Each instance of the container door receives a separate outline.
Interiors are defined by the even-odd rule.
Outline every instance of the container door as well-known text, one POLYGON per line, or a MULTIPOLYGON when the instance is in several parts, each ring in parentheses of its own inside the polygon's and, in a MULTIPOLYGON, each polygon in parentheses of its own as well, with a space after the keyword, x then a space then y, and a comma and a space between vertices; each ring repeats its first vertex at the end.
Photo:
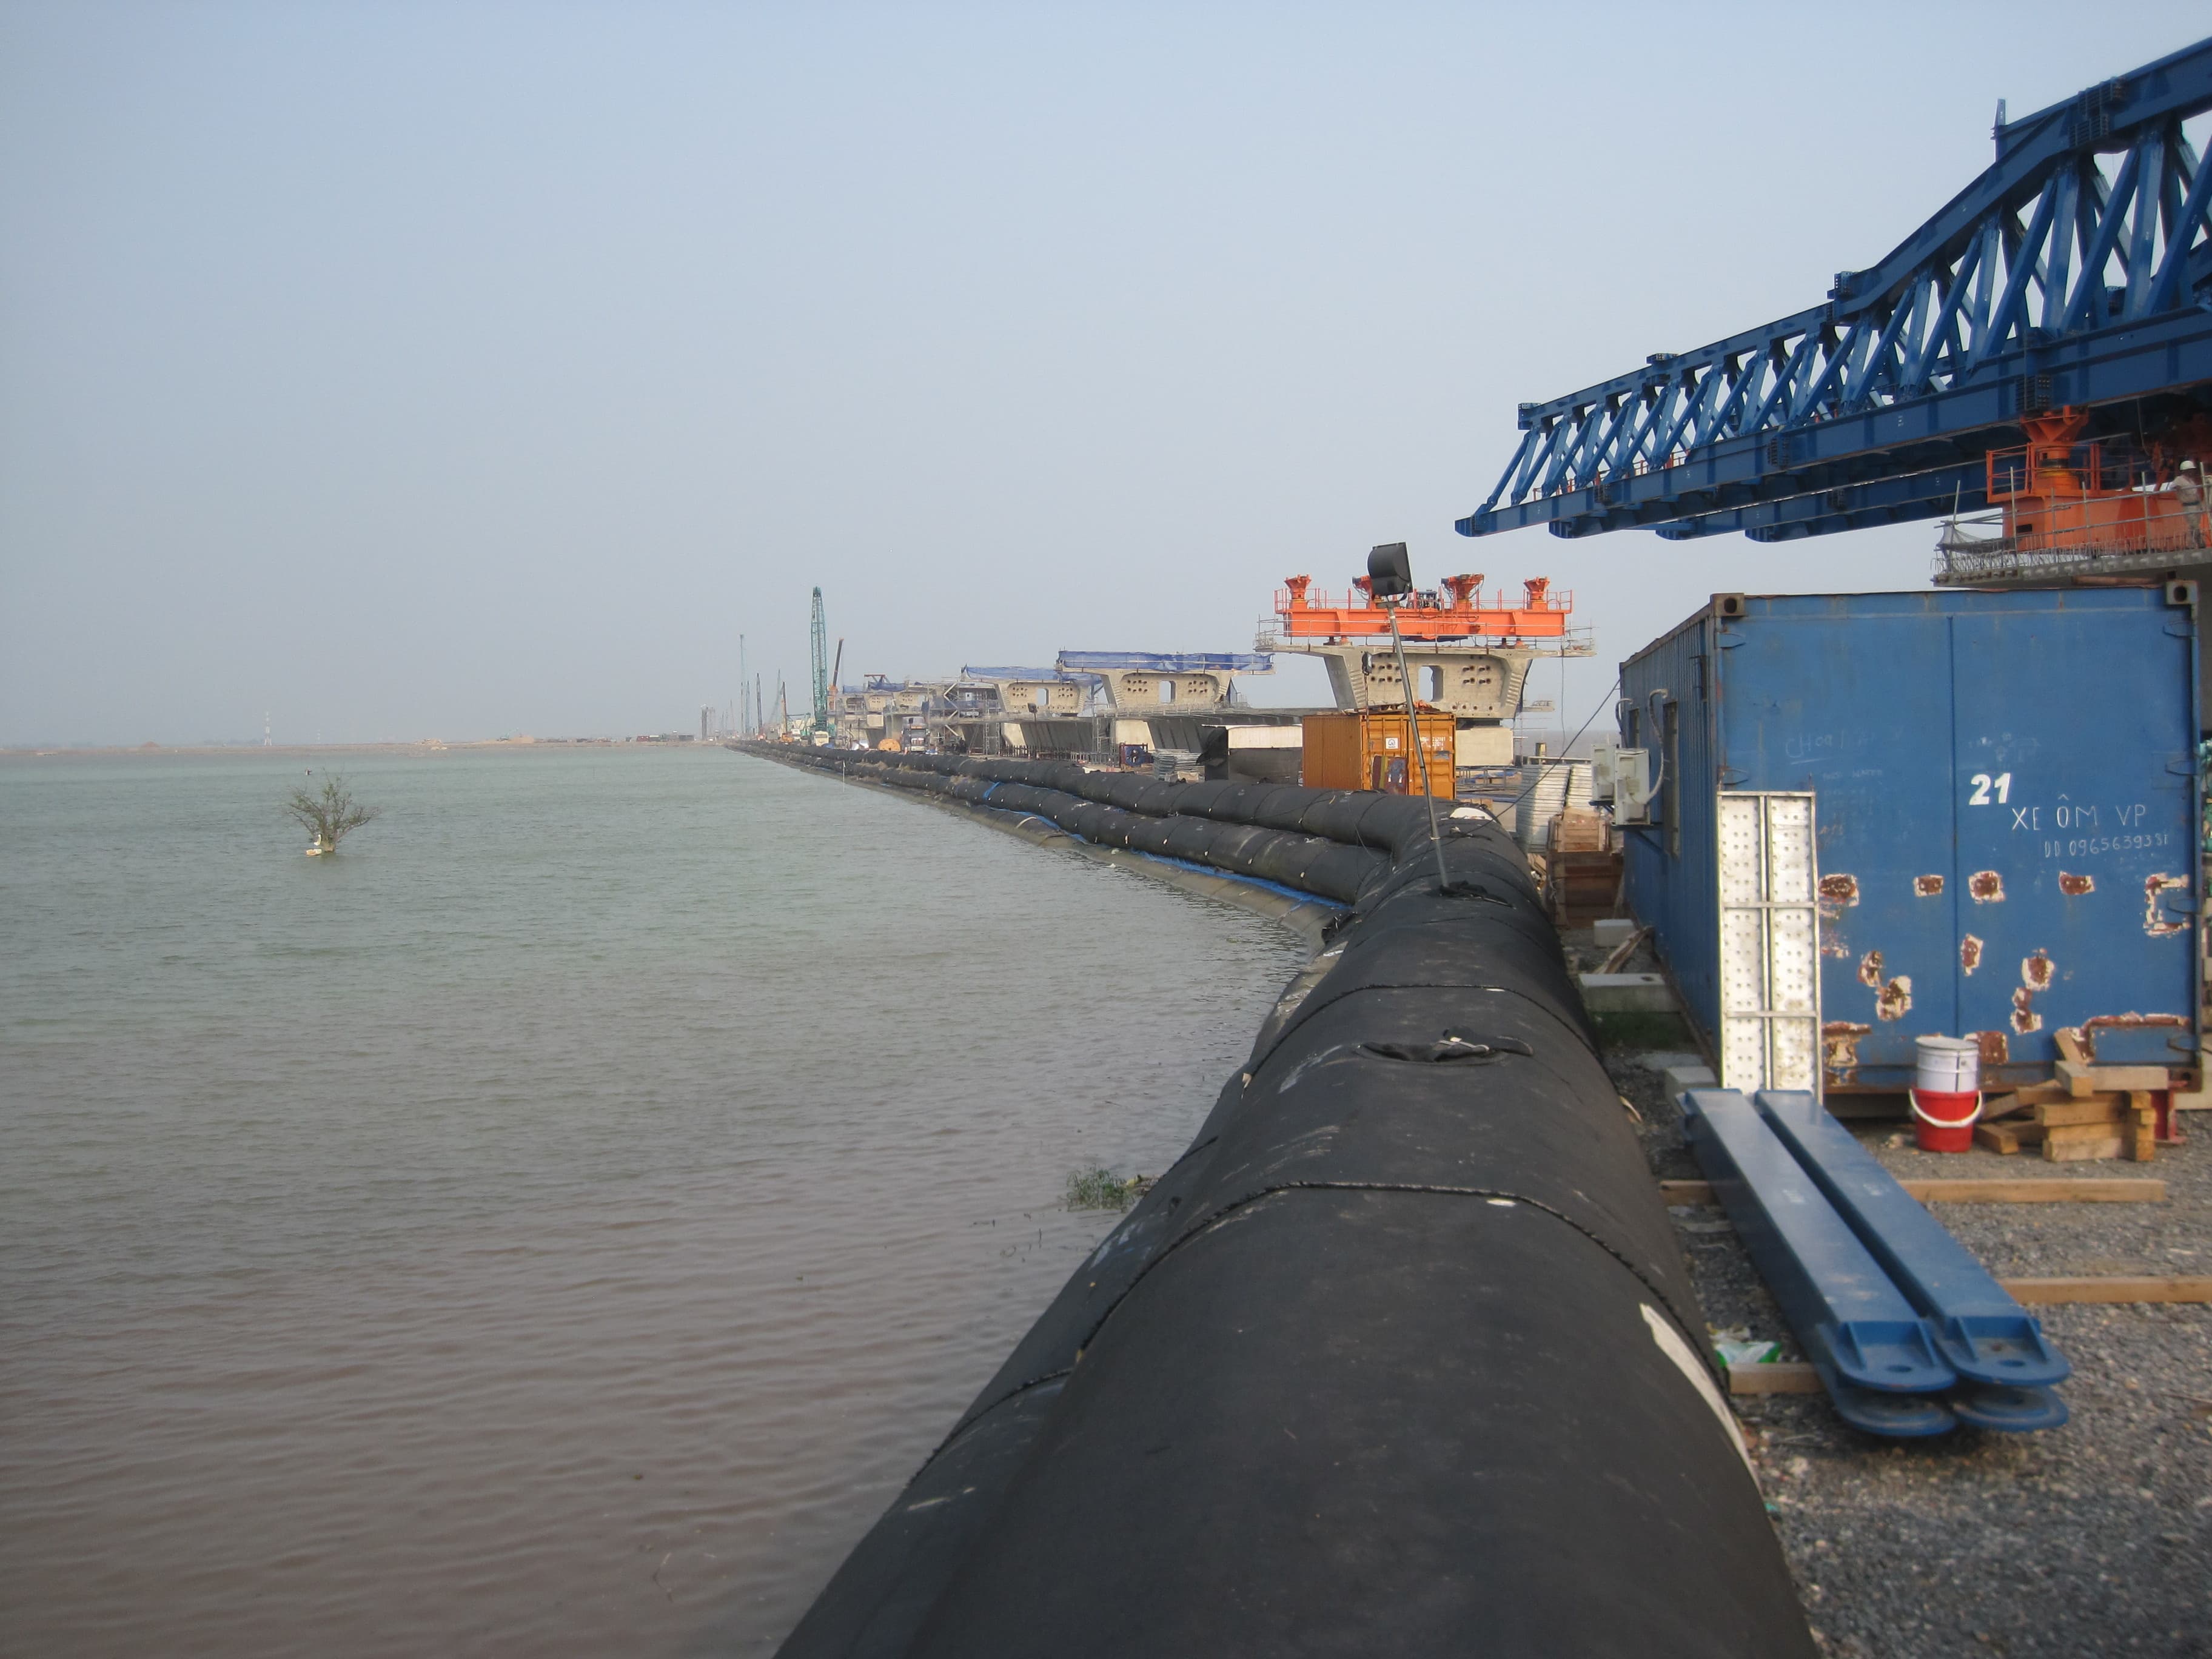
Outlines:
POLYGON ((1953 776, 1950 641, 1945 617, 1936 611, 1887 616, 1871 625, 1844 599, 1786 603, 1722 633, 1722 776, 1729 788, 1810 792, 1816 796, 1823 1072, 1829 1085, 1900 1090, 1910 1083, 1916 1033, 1958 1031, 1955 884, 1950 878, 1953 776))
POLYGON ((1951 618, 1955 693, 1953 742, 1956 862, 1948 875, 1955 899, 1961 1034, 1982 1032, 1985 1061, 2047 1066, 2057 1056, 2053 1034, 2062 1028, 2087 1029, 2101 1062, 2187 1064, 2196 985, 2192 947, 2196 881, 2191 612, 2151 603, 2143 607, 2014 611, 1996 605, 1951 618))

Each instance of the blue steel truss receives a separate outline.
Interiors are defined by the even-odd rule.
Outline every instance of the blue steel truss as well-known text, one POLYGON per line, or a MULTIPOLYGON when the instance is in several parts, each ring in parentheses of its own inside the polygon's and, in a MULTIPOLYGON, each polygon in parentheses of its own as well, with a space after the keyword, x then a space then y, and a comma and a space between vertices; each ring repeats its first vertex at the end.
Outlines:
POLYGON ((1080 672, 1124 670, 1141 670, 1161 672, 1230 672, 1265 674, 1273 671, 1270 654, 1201 653, 1170 653, 1062 651, 1057 657, 1057 665, 1063 671, 1080 672))
POLYGON ((1655 354, 1641 370, 1519 411, 1524 437, 1486 504, 1455 527, 1471 537, 1541 524, 1563 538, 1644 526, 1671 539, 1741 529, 1756 540, 1783 539, 1984 506, 1984 453, 2018 441, 2021 418, 2063 404, 2091 409, 2094 436, 2212 408, 2212 175, 2184 124, 2212 110, 2212 39, 2017 121, 1997 123, 1996 162, 1875 268, 1840 273, 1825 303, 1686 354, 1655 354))

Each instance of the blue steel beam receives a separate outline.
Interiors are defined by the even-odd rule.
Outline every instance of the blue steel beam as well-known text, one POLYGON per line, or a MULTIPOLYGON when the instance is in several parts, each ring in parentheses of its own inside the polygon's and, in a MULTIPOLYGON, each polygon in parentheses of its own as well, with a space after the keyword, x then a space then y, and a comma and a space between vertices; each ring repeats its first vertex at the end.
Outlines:
POLYGON ((1982 463, 1976 463, 1851 483, 1835 483, 1818 494, 1765 501, 1661 523, 1653 527, 1662 538, 1676 540, 1739 531, 1757 541, 1785 540, 1838 530, 1922 519, 1941 513, 1980 511, 1987 506, 1986 479, 1982 463))
MULTIPOLYGON (((1738 529, 1787 537, 1850 527, 1854 508, 1761 516, 1758 510, 1880 480, 1973 470, 1986 450, 2016 442, 2021 417, 2063 404, 2091 408, 2094 434, 2133 428, 2145 414, 2212 409, 2212 173, 2184 124, 2212 111, 2212 39, 1996 130, 1997 159, 1976 180, 1873 268, 1839 273, 1824 303, 1686 354, 1654 354, 1641 370, 1519 411, 1523 438, 1483 507, 1455 526, 1472 536, 1542 524, 1565 538, 1640 526, 1680 525, 1691 535, 1738 529)), ((1948 509, 1949 501, 1929 493, 1864 509, 1923 519, 1948 509)))
POLYGON ((1871 1433, 1917 1437, 1946 1432, 1956 1424, 1950 1407, 1929 1395, 1956 1383, 1955 1372, 1935 1350, 1931 1332, 1802 1169, 1740 1092, 1692 1090, 1682 1097, 1686 1139, 1844 1420, 1871 1433))
MULTIPOLYGON (((1809 1092, 1760 1091, 1755 1097, 1755 1109, 1900 1290, 1935 1328, 1937 1351, 1962 1378, 2021 1389, 2043 1389, 2067 1379, 2071 1365, 2045 1340, 2040 1326, 1982 1266, 1809 1092)), ((2053 1401, 2054 1413, 2045 1421, 2002 1426, 2054 1427, 2065 1421, 2065 1411, 2053 1401)))

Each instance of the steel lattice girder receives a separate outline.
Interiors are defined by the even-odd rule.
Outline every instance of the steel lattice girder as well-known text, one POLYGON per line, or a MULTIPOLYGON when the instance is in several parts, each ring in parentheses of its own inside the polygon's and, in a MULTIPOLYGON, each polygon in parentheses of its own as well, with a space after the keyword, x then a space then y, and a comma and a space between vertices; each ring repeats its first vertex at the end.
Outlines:
MULTIPOLYGON (((1524 436, 1487 502, 1455 528, 1472 537, 1543 523, 1561 537, 1663 524, 1674 538, 1741 529, 1766 539, 1984 506, 1979 456, 2015 441, 2021 416, 2063 404, 2092 408, 2178 394, 2212 408, 2212 178, 2182 124, 2212 109, 2212 39, 2017 121, 1998 125, 1995 163, 1875 268, 1839 274, 1826 303, 1685 355, 1656 354, 1642 370, 1520 411, 1524 436)), ((2109 411, 2094 429, 2118 429, 2109 411)))
POLYGON ((1068 672, 1092 672, 1099 671, 1137 670, 1170 673, 1213 672, 1264 673, 1273 672, 1272 656, 1265 653, 1174 653, 1062 651, 1056 659, 1058 668, 1068 672))

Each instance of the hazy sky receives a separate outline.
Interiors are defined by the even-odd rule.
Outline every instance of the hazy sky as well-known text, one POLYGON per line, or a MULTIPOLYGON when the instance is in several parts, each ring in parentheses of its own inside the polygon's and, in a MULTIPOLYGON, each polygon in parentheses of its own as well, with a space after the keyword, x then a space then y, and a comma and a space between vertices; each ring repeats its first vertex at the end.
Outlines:
MULTIPOLYGON (((1929 525, 1789 544, 1455 536, 1515 445, 1514 408, 1817 302, 1839 269, 1869 266, 1987 163, 1996 98, 2019 116, 2199 37, 2203 3, 1650 6, 1102 4, 233 3, 0 5, 0 741, 185 742, 258 732, 265 708, 280 741, 660 731, 736 697, 740 631, 754 668, 804 683, 808 589, 823 586, 848 679, 1049 659, 1057 649, 1243 649, 1285 574, 1340 590, 1376 540, 1410 541, 1418 574, 1547 575, 1574 592, 1599 653, 1568 676, 1570 725, 1602 695, 1615 662, 1718 591, 1919 586, 1928 577, 1929 525)), ((1320 678, 1307 664, 1254 688, 1270 702, 1318 701, 1320 678)))

